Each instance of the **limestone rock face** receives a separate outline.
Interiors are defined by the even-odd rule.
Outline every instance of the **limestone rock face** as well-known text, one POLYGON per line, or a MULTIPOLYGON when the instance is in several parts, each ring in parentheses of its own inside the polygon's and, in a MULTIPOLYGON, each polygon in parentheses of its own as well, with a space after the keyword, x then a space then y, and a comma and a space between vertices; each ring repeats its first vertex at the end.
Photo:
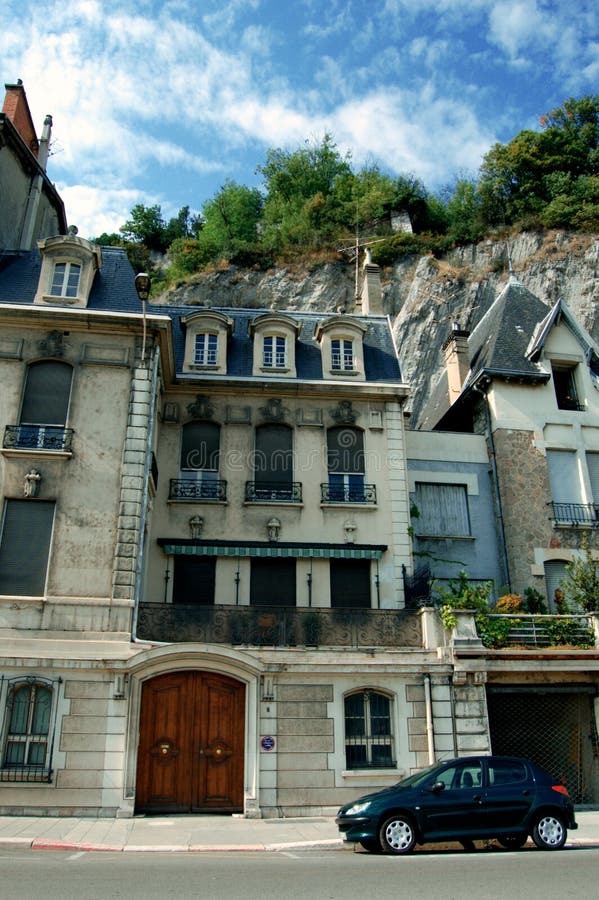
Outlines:
MULTIPOLYGON (((404 380, 412 386, 412 397, 407 406, 412 415, 410 427, 417 427, 419 415, 434 380, 443 366, 442 346, 454 321, 464 329, 473 330, 507 282, 510 264, 520 282, 550 307, 559 298, 563 299, 593 338, 599 341, 599 237, 555 232, 525 233, 503 240, 488 240, 454 249, 439 259, 428 256, 403 258, 394 265, 381 271, 384 311, 391 317, 404 380)), ((158 302, 179 305, 242 307, 321 312, 361 312, 355 303, 356 285, 355 266, 342 260, 302 269, 298 266, 262 271, 230 267, 224 271, 198 275, 192 282, 166 294, 158 302)))

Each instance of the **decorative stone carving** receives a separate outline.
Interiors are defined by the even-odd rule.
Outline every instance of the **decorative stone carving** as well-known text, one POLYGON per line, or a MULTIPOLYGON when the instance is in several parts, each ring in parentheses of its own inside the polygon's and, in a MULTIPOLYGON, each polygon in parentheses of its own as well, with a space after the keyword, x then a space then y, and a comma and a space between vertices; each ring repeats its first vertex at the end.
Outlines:
POLYGON ((260 411, 264 419, 271 422, 280 422, 284 420, 289 413, 289 409, 283 406, 282 400, 274 398, 269 399, 264 407, 260 408, 260 411))
POLYGON ((197 395, 194 403, 190 404, 186 407, 189 414, 192 418, 203 419, 211 419, 214 414, 214 409, 208 396, 204 395, 197 395))
POLYGON ((336 408, 329 411, 332 418, 339 424, 354 424, 360 414, 353 409, 351 401, 343 400, 338 403, 336 408))
POLYGON ((26 498, 32 498, 37 496, 39 489, 42 477, 41 473, 37 470, 32 468, 24 477, 23 493, 26 498))
POLYGON ((268 540, 272 542, 276 542, 279 540, 281 527, 281 523, 279 519, 273 516, 267 523, 267 528, 268 540))
POLYGON ((348 518, 344 523, 343 527, 344 531, 344 539, 346 543, 354 543, 357 529, 357 525, 356 522, 348 518))
POLYGON ((191 535, 192 540, 197 540, 201 538, 204 522, 203 517, 199 515, 195 515, 189 519, 190 537, 191 535))
POLYGON ((62 332, 56 330, 48 333, 46 338, 38 342, 38 346, 42 354, 52 357, 59 358, 63 358, 64 357, 67 344, 64 340, 64 337, 62 332))

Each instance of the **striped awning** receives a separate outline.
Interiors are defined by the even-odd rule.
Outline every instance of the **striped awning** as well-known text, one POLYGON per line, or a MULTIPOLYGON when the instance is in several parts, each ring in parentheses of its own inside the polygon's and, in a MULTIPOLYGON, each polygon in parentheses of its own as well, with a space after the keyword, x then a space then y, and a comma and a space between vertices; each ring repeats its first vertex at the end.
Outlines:
POLYGON ((229 557, 268 557, 340 559, 380 559, 387 549, 387 545, 339 544, 329 544, 289 542, 262 542, 206 541, 158 539, 158 543, 167 555, 187 555, 229 557))

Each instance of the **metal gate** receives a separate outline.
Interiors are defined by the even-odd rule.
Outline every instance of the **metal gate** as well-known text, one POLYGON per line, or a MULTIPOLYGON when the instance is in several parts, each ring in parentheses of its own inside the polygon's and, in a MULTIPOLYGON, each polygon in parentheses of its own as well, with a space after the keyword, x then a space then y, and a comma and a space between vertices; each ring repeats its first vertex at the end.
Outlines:
POLYGON ((599 799, 599 747, 593 707, 594 688, 588 691, 573 691, 571 686, 535 689, 511 686, 489 686, 487 699, 492 752, 498 755, 513 755, 527 757, 538 763, 567 785, 570 795, 575 803, 597 803, 599 799))

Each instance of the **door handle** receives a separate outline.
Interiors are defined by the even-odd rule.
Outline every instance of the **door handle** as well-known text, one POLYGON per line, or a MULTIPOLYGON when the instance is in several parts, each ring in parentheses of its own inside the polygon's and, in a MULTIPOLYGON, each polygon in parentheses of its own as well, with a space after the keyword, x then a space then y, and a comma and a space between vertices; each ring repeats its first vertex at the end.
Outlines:
POLYGON ((476 802, 478 803, 482 803, 482 796, 479 794, 475 794, 472 799, 476 802))

